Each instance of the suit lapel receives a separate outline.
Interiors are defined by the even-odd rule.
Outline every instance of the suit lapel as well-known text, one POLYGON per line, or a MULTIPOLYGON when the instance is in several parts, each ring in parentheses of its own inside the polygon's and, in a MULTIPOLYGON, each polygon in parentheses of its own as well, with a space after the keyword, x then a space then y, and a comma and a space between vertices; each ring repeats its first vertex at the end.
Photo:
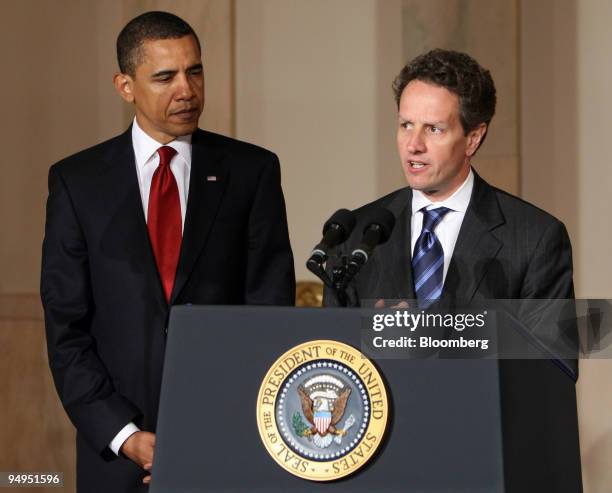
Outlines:
POLYGON ((171 298, 171 305, 176 300, 187 280, 206 242, 215 218, 229 178, 227 167, 223 165, 223 155, 208 142, 208 138, 205 132, 198 130, 192 136, 192 157, 189 190, 184 230, 179 261, 171 298))
POLYGON ((165 299, 163 293, 150 242, 139 188, 132 142, 130 126, 125 133, 120 136, 105 158, 105 162, 100 171, 97 188, 105 191, 101 210, 111 211, 108 228, 110 234, 103 234, 101 246, 107 255, 117 258, 125 259, 133 270, 142 274, 143 283, 148 284, 155 279, 159 282, 157 290, 161 300, 165 299))
POLYGON ((401 299, 415 299, 414 286, 412 275, 410 244, 411 246, 411 239, 412 190, 406 187, 393 199, 387 207, 395 216, 396 222, 392 235, 387 244, 382 247, 379 258, 381 265, 380 271, 383 277, 379 279, 379 285, 376 292, 384 293, 384 298, 401 299))
POLYGON ((505 222, 497 201, 494 190, 474 172, 474 186, 471 200, 463 221, 448 270, 440 303, 442 306, 458 302, 469 303, 500 249, 502 245, 491 231, 505 222))

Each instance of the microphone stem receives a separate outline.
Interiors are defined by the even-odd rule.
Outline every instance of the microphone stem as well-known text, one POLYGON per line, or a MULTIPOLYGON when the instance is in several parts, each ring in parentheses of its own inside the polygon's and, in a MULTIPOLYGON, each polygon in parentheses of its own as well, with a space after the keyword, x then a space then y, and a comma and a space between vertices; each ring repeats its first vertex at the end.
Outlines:
POLYGON ((334 285, 332 281, 326 272, 321 263, 319 263, 313 259, 309 259, 309 260, 306 264, 307 268, 314 274, 327 286, 332 289, 334 289, 334 285))
POLYGON ((347 273, 350 268, 347 257, 342 255, 341 264, 333 268, 332 273, 332 279, 334 286, 334 293, 339 306, 345 307, 349 307, 349 297, 346 291, 346 288, 348 284, 347 279, 347 273))

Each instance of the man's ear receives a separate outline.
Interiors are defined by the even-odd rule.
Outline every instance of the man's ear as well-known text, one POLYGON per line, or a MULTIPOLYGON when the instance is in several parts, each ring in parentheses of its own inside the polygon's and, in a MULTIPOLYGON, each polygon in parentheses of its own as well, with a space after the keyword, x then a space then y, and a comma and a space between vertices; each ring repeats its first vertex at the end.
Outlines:
POLYGON ((469 132, 467 136, 467 146, 466 153, 467 157, 472 157, 476 152, 484 138, 487 131, 487 123, 482 123, 474 129, 469 132))
POLYGON ((133 81, 132 77, 126 74, 120 73, 116 73, 113 78, 113 83, 117 91, 124 100, 129 103, 134 103, 133 85, 133 81))

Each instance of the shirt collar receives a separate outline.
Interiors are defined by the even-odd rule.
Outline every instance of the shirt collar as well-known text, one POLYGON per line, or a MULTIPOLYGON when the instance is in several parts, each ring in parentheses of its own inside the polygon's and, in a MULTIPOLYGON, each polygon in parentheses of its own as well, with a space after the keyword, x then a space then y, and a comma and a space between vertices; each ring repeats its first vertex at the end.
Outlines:
POLYGON ((412 205, 412 209, 413 213, 419 211, 423 208, 431 208, 446 207, 454 211, 465 213, 470 201, 472 193, 474 181, 474 175, 472 169, 470 168, 468 176, 461 186, 448 198, 439 202, 433 202, 426 197, 420 190, 413 190, 412 205))
MULTIPOLYGON (((138 124, 136 116, 133 121, 132 130, 132 139, 136 162, 137 166, 142 169, 156 153, 159 148, 164 145, 158 142, 147 134, 138 124)), ((192 135, 188 135, 178 137, 165 145, 172 147, 176 150, 178 155, 181 156, 189 169, 191 165, 191 156, 192 150, 191 141, 192 135)))

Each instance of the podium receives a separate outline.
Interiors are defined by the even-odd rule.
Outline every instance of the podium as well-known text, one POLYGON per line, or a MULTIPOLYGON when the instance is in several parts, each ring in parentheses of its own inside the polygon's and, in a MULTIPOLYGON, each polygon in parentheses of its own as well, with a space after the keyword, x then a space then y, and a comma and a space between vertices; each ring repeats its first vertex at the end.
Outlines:
POLYGON ((178 306, 172 309, 168 333, 151 489, 151 493, 214 492, 411 492, 522 493, 537 492, 574 493, 582 491, 575 391, 574 381, 548 360, 380 359, 373 362, 384 379, 389 401, 389 417, 383 442, 373 459, 351 476, 329 482, 306 481, 285 471, 271 458, 260 438, 256 417, 257 395, 263 379, 275 360, 289 349, 307 341, 325 339, 338 341, 360 349, 361 313, 356 309, 310 309, 306 308, 178 306))

